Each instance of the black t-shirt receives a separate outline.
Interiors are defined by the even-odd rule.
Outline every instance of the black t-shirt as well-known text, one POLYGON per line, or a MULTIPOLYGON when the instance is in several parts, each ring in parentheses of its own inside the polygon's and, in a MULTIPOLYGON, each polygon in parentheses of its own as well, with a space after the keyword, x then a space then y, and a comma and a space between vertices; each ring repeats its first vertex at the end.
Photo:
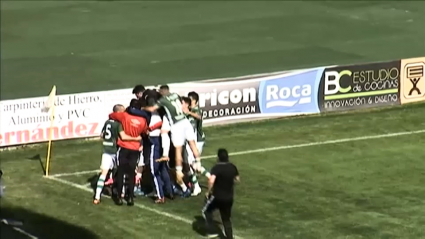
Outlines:
POLYGON ((234 191, 234 183, 235 177, 239 175, 237 167, 233 164, 229 162, 220 162, 215 165, 211 170, 211 175, 215 175, 216 177, 213 187, 213 196, 218 199, 225 200, 229 200, 233 199, 234 191))

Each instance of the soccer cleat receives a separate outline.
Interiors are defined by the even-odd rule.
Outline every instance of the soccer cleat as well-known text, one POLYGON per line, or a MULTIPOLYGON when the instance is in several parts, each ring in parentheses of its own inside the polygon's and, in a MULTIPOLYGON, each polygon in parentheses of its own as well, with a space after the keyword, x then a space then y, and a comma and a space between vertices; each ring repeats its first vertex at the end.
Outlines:
POLYGON ((186 191, 182 193, 181 197, 186 198, 190 197, 191 196, 191 192, 188 188, 186 191))
POLYGON ((198 196, 202 191, 202 189, 198 186, 200 185, 196 185, 194 188, 193 192, 192 192, 191 196, 198 196))
POLYGON ((177 195, 181 195, 182 193, 182 191, 174 185, 173 186, 173 194, 177 195))
POLYGON ((127 205, 130 206, 134 206, 134 201, 133 197, 129 197, 127 201, 127 205))
POLYGON ((122 206, 123 204, 123 199, 122 198, 118 196, 114 196, 113 199, 114 203, 119 206, 122 206))
POLYGON ((100 204, 100 200, 98 199, 94 199, 93 202, 94 205, 96 205, 100 204))
POLYGON ((165 198, 159 198, 161 199, 156 199, 155 202, 155 204, 164 204, 165 202, 165 198))
POLYGON ((174 195, 170 194, 172 195, 164 195, 171 200, 174 200, 174 195))
POLYGON ((219 237, 219 234, 213 233, 208 233, 207 236, 207 238, 215 238, 219 237))
POLYGON ((134 195, 139 196, 145 196, 145 193, 141 190, 142 189, 138 187, 134 189, 134 195))
POLYGON ((113 178, 109 178, 104 184, 106 186, 112 185, 114 183, 113 178))

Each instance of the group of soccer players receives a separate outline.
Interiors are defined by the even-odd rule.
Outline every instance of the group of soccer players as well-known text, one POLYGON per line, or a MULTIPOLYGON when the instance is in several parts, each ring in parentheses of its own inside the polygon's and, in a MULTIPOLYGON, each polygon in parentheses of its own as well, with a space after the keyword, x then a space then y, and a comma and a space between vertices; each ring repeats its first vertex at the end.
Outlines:
POLYGON ((129 206, 134 205, 134 195, 143 195, 142 182, 143 174, 150 173, 152 178, 151 182, 144 182, 152 185, 154 189, 155 203, 160 204, 165 203, 165 197, 173 199, 177 193, 184 197, 197 196, 202 192, 196 176, 203 175, 209 178, 210 174, 201 164, 200 157, 205 139, 205 135, 202 129, 202 112, 198 105, 199 95, 193 91, 182 97, 175 93, 171 93, 167 85, 160 86, 159 91, 155 89, 146 89, 142 85, 138 85, 132 90, 137 98, 132 100, 127 108, 122 105, 115 105, 102 130, 101 136, 103 140, 103 151, 101 163, 101 172, 97 182, 93 203, 99 205, 104 186, 111 186, 113 199, 117 205, 122 205, 125 198, 129 206), (174 171, 169 167, 174 164, 174 171))

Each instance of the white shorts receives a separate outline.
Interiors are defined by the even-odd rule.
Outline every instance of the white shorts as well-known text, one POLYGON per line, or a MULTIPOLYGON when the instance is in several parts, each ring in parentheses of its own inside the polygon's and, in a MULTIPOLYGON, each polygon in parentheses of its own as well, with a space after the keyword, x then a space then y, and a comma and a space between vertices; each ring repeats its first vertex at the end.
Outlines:
MULTIPOLYGON (((188 163, 190 165, 194 163, 195 161, 194 155, 189 145, 189 143, 186 143, 186 147, 188 163)), ((198 151, 200 155, 202 154, 202 150, 204 145, 204 142, 196 142, 196 144, 198 151)))
POLYGON ((196 136, 192 126, 187 118, 182 120, 172 125, 171 126, 171 140, 174 146, 177 147, 182 146, 184 145, 186 141, 192 141, 196 139, 196 136))
POLYGON ((103 152, 102 157, 100 169, 103 170, 109 170, 113 168, 116 162, 117 157, 116 154, 112 154, 104 153, 103 152))

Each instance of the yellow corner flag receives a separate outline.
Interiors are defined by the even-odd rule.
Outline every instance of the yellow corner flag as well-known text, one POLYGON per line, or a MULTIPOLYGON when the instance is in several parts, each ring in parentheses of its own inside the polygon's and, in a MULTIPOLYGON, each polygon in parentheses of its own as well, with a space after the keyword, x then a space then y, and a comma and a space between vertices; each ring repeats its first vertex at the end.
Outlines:
POLYGON ((56 94, 56 86, 54 85, 43 108, 42 111, 50 113, 51 124, 50 127, 49 133, 48 148, 46 162, 46 166, 45 175, 48 176, 49 174, 49 166, 51 154, 52 139, 54 122, 55 110, 55 103, 54 105, 56 94))

